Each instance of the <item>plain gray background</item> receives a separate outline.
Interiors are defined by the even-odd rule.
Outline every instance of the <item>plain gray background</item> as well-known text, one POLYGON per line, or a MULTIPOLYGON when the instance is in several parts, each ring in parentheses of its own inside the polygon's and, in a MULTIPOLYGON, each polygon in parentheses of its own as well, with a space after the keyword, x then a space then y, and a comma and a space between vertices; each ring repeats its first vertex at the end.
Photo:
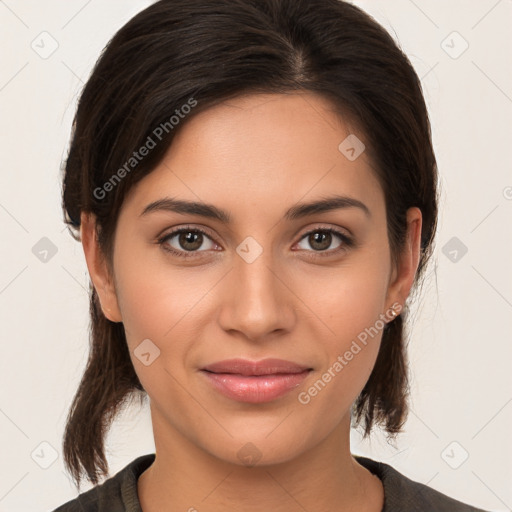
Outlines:
MULTIPOLYGON (((356 2, 388 29, 409 57, 421 79, 430 114, 440 174, 441 208, 436 250, 410 332, 409 350, 412 373, 411 412, 405 429, 393 447, 377 432, 370 442, 361 442, 360 435, 353 431, 353 452, 385 461, 408 476, 459 499, 490 510, 512 510, 512 445, 510 438, 512 419, 511 359, 512 261, 511 223, 512 215, 512 74, 510 69, 512 0, 455 1, 369 0, 356 2)), ((66 154, 77 95, 106 42, 129 18, 152 2, 140 0, 46 0, 0 0, 0 43, 3 54, 0 70, 1 147, 0 186, 0 320, 2 354, 0 358, 0 413, 1 445, 0 511, 39 511, 52 509, 77 495, 62 465, 61 446, 65 418, 88 355, 88 277, 81 247, 63 227, 60 208, 60 166, 66 154)), ((107 439, 111 476, 139 455, 155 451, 148 409, 133 408, 118 418, 107 439)))

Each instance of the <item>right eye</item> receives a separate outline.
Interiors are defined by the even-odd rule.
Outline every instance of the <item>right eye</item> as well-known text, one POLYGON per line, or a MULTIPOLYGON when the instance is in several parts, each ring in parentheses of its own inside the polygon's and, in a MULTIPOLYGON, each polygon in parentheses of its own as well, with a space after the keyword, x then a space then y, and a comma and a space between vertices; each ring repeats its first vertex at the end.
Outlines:
POLYGON ((195 257, 194 253, 203 252, 206 250, 216 250, 217 245, 204 230, 194 227, 186 227, 177 229, 165 235, 158 240, 163 249, 179 257, 195 257), (204 250, 197 250, 208 240, 211 245, 204 250))

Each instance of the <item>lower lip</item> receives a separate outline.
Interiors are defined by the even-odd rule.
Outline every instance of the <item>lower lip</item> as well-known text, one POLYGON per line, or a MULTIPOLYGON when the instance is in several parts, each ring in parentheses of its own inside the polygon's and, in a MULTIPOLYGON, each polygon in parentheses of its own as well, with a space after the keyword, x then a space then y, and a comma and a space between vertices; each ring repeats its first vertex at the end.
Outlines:
POLYGON ((213 373, 203 370, 202 372, 213 386, 217 390, 229 398, 237 401, 251 403, 262 403, 269 402, 283 396, 301 384, 310 372, 310 370, 306 370, 300 373, 290 374, 282 374, 255 376, 244 376, 237 374, 227 374, 213 373))

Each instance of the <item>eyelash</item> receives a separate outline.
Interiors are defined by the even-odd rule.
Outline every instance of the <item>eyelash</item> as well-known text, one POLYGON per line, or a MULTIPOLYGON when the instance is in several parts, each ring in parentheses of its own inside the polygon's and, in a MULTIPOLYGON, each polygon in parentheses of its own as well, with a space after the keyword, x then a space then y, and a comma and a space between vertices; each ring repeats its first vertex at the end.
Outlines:
MULTIPOLYGON (((299 240, 299 242, 311 234, 319 232, 334 234, 340 238, 342 243, 338 248, 326 251, 305 251, 308 252, 313 252, 317 256, 324 257, 333 255, 351 248, 355 246, 354 240, 345 234, 333 228, 329 228, 317 227, 303 234, 299 240)), ((211 239, 213 238, 204 230, 198 227, 187 227, 187 226, 173 231, 158 239, 157 243, 166 251, 176 256, 184 258, 197 257, 197 253, 203 252, 205 251, 178 251, 164 243, 175 236, 185 232, 197 232, 202 234, 211 239)))

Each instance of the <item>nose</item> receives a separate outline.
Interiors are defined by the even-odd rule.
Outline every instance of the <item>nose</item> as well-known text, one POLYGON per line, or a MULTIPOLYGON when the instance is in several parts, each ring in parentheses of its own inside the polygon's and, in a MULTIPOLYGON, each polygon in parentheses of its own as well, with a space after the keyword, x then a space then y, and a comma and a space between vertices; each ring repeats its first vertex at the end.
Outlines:
POLYGON ((226 332, 236 333, 252 341, 261 341, 270 337, 274 338, 279 332, 282 334, 291 330, 295 321, 295 314, 294 301, 298 300, 294 294, 290 282, 291 276, 285 269, 279 268, 272 262, 272 256, 269 251, 264 251, 254 261, 249 262, 236 255, 233 268, 222 284, 220 312, 218 319, 221 326, 226 332))

